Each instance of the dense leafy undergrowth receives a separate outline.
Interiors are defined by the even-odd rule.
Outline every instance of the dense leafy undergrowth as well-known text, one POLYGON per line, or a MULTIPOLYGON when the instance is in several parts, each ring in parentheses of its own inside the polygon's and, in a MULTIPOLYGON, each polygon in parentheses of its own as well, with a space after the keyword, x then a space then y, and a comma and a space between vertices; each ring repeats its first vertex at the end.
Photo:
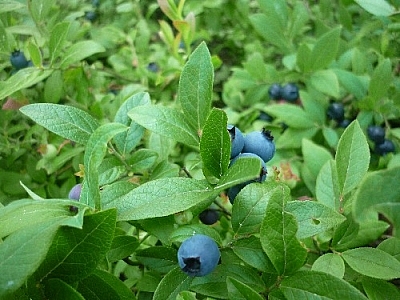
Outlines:
POLYGON ((71 1, 43 0, 0 0, 0 98, 2 102, 0 113, 0 299, 352 299, 399 299, 400 257, 400 101, 399 0, 322 0, 318 1, 280 0, 129 1, 125 0, 71 1), (249 154, 231 158, 231 147, 238 153, 250 147, 232 144, 232 125, 245 135, 258 130, 269 144, 266 159, 249 154))

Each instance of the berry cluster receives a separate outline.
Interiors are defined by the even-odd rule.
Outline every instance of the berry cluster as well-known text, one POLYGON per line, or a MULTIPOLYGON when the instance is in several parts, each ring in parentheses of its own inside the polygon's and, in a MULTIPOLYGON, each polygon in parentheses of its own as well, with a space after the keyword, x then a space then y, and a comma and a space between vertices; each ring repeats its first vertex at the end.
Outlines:
POLYGON ((277 83, 275 83, 270 86, 268 93, 269 97, 273 100, 284 100, 290 102, 296 102, 299 98, 299 90, 296 84, 292 83, 288 83, 283 86, 277 83))
POLYGON ((342 103, 338 102, 331 102, 328 107, 327 111, 327 115, 329 119, 336 121, 339 127, 345 128, 350 124, 350 120, 346 119, 345 116, 345 111, 344 106, 342 103))
POLYGON ((374 152, 382 156, 395 151, 395 146, 393 142, 389 139, 385 139, 385 130, 383 127, 376 125, 370 125, 367 129, 367 134, 369 139, 373 142, 374 142, 374 152))
POLYGON ((256 179, 235 186, 229 189, 227 193, 230 201, 232 203, 237 195, 243 187, 252 182, 265 182, 267 173, 266 163, 272 159, 275 153, 275 145, 270 131, 264 129, 261 131, 253 131, 245 135, 236 127, 229 124, 227 128, 231 138, 231 158, 230 167, 236 162, 238 158, 245 157, 254 157, 259 159, 261 163, 260 175, 256 179))
POLYGON ((208 236, 200 234, 196 234, 182 242, 178 250, 177 256, 179 265, 182 271, 188 275, 192 277, 199 277, 207 275, 211 273, 215 269, 218 264, 220 260, 220 251, 217 244, 213 239, 208 236))

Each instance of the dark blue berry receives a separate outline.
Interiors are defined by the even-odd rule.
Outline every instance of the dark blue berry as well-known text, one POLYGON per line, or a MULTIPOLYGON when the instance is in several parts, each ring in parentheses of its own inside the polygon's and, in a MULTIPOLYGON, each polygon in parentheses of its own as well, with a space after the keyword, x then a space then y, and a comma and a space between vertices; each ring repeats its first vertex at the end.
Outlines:
POLYGON ((376 144, 380 144, 384 142, 385 140, 385 130, 383 127, 376 125, 369 125, 367 129, 367 134, 370 140, 376 143, 376 144))
POLYGON ((239 184, 232 187, 228 189, 227 194, 229 201, 233 204, 235 199, 237 195, 248 183, 244 183, 246 184, 239 184))
POLYGON ((389 139, 385 139, 382 143, 379 144, 375 144, 375 149, 374 149, 377 154, 383 156, 389 153, 394 152, 395 152, 395 147, 394 143, 390 140, 389 139))
POLYGON ((342 103, 335 102, 331 102, 333 103, 330 103, 327 110, 327 117, 338 122, 339 123, 343 121, 344 119, 344 107, 342 103))
POLYGON ((271 100, 277 100, 281 99, 282 95, 281 96, 282 90, 282 88, 280 84, 276 83, 273 83, 268 90, 268 94, 271 100))
POLYGON ((196 276, 199 277, 207 275, 211 273, 216 267, 220 259, 220 252, 218 246, 214 240, 208 236, 200 234, 197 234, 189 238, 184 241, 179 248, 177 253, 178 263, 182 271, 188 275, 192 277, 196 276))
POLYGON ((231 142, 231 152, 230 157, 231 159, 237 156, 242 150, 244 146, 244 138, 242 133, 236 126, 228 124, 227 129, 229 133, 231 142))
POLYGON ((296 84, 292 83, 285 84, 282 88, 281 94, 282 98, 283 99, 289 102, 294 102, 299 99, 299 90, 296 84))
POLYGON ((22 51, 17 50, 13 52, 12 53, 10 57, 10 62, 12 66, 18 70, 28 67, 29 63, 24 54, 22 51))
MULTIPOLYGON (((80 184, 77 184, 73 187, 72 188, 69 193, 68 198, 74 200, 79 201, 82 188, 82 184, 78 183, 80 184)), ((77 212, 78 210, 79 209, 75 206, 70 206, 69 209, 72 212, 77 212)))
POLYGON ((214 209, 210 209, 210 208, 205 210, 199 214, 199 218, 201 222, 207 225, 211 225, 216 223, 219 219, 220 216, 218 211, 214 209))
POLYGON ((264 121, 268 122, 272 122, 273 121, 273 117, 263 111, 260 111, 260 113, 258 119, 264 121))
POLYGON ((157 73, 159 71, 159 67, 158 67, 157 63, 153 62, 150 62, 147 67, 147 68, 150 72, 157 73))
POLYGON ((97 16, 97 13, 94 11, 89 11, 85 13, 85 19, 92 22, 96 20, 97 16))
POLYGON ((266 164, 262 158, 258 155, 253 153, 241 153, 233 159, 231 160, 230 165, 231 166, 240 158, 247 158, 245 157, 255 158, 259 159, 261 163, 261 167, 260 172, 258 177, 246 183, 257 182, 264 182, 266 179, 267 171, 266 164))
POLYGON ((345 119, 341 121, 338 125, 340 127, 345 128, 352 122, 348 119, 345 119))
POLYGON ((263 129, 262 131, 254 131, 247 134, 244 139, 244 145, 242 153, 253 153, 257 155, 262 158, 264 162, 270 161, 273 157, 275 153, 275 145, 273 141, 273 136, 271 135, 271 131, 263 129))

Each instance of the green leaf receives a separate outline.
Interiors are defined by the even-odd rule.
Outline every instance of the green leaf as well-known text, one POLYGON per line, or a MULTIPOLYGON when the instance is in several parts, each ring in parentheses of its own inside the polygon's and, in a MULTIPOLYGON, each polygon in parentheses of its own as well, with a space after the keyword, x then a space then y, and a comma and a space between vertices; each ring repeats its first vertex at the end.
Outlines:
POLYGON ((275 273, 274 267, 268 257, 264 252, 262 248, 260 240, 256 237, 252 235, 252 236, 244 238, 239 239, 234 241, 231 246, 235 254, 246 263, 252 267, 257 269, 263 272, 275 273))
POLYGON ((200 277, 195 277, 190 288, 191 290, 213 298, 224 299, 228 299, 228 293, 226 281, 228 277, 233 278, 248 286, 258 293, 259 293, 265 290, 265 285, 258 273, 255 269, 243 265, 226 263, 222 262, 222 264, 218 265, 212 273, 206 276, 200 277))
POLYGON ((175 300, 178 294, 182 291, 189 290, 190 285, 193 279, 194 278, 188 276, 178 267, 172 270, 165 276, 163 278, 159 284, 153 296, 152 300, 175 300))
POLYGON ((331 208, 339 212, 340 206, 340 191, 337 172, 336 169, 336 164, 334 160, 330 160, 325 163, 322 167, 317 177, 316 184, 316 196, 318 201, 326 206, 331 208))
POLYGON ((346 216, 346 220, 342 223, 335 229, 332 240, 331 244, 333 249, 337 251, 341 251, 349 249, 354 241, 357 237, 359 233, 360 225, 354 221, 351 214, 346 216))
POLYGON ((313 271, 299 271, 283 280, 279 288, 283 293, 287 300, 309 299, 322 300, 330 299, 335 300, 367 300, 367 298, 357 289, 349 283, 330 274, 313 271))
POLYGON ((392 69, 392 65, 390 59, 386 59, 379 63, 379 64, 374 71, 371 78, 368 90, 368 94, 374 102, 378 105, 380 100, 385 96, 393 81, 392 69))
POLYGON ((227 128, 227 117, 224 111, 217 109, 213 109, 210 114, 204 126, 200 142, 200 153, 202 160, 204 169, 217 178, 221 178, 226 172, 228 168, 230 157, 230 137, 227 128))
MULTIPOLYGON (((305 129, 301 128, 299 129, 295 128, 291 128, 289 127, 284 131, 282 135, 281 135, 277 138, 276 145, 277 149, 288 149, 299 148, 302 146, 302 142, 303 138, 310 139, 320 130, 316 127, 307 128, 305 129)), ((316 124, 313 126, 317 126, 316 124)))
POLYGON ((210 226, 203 224, 199 223, 201 224, 193 224, 183 225, 176 229, 174 231, 169 237, 169 241, 173 243, 177 242, 180 243, 187 239, 187 238, 191 237, 195 234, 201 234, 206 235, 212 238, 218 245, 222 246, 222 240, 219 232, 214 228, 210 226))
POLYGON ((71 22, 60 22, 55 25, 51 32, 49 42, 50 66, 51 65, 53 65, 54 61, 58 58, 61 51, 65 43, 71 24, 71 22))
POLYGON ((383 280, 375 279, 366 277, 362 277, 362 286, 366 294, 370 300, 393 299, 400 299, 400 290, 393 284, 383 280))
POLYGON ((114 121, 115 122, 123 124, 129 127, 128 131, 117 134, 114 138, 114 141, 118 150, 124 155, 129 153, 138 145, 144 134, 144 128, 130 119, 128 115, 129 111, 139 106, 144 105, 150 105, 151 101, 148 93, 142 92, 133 95, 124 101, 124 102, 119 108, 115 116, 114 121))
POLYGON ((199 147, 199 137, 197 132, 191 128, 191 127, 185 120, 184 114, 175 109, 158 105, 146 106, 139 106, 129 112, 128 114, 131 119, 142 126, 158 134, 172 139, 187 145, 195 147, 199 147))
POLYGON ((345 221, 345 217, 336 211, 324 205, 317 202, 311 201, 289 201, 286 206, 286 211, 292 213, 296 217, 298 224, 299 228, 297 232, 297 238, 302 239, 316 235, 325 232, 330 229, 337 226, 345 221))
POLYGON ((71 65, 84 59, 92 55, 97 53, 104 52, 105 48, 101 45, 91 40, 85 40, 87 41, 82 41, 72 44, 65 52, 62 57, 60 64, 60 68, 67 68, 71 65))
POLYGON ((288 187, 281 186, 275 190, 270 197, 264 218, 261 225, 260 236, 262 247, 274 266, 278 275, 288 275, 295 272, 304 265, 307 255, 307 250, 301 246, 296 237, 298 226, 295 217, 291 214, 285 211, 286 203, 290 197, 288 187))
POLYGON ((84 111, 74 107, 62 105, 45 103, 37 103, 24 106, 19 110, 24 114, 31 118, 35 122, 56 134, 57 134, 65 138, 84 145, 88 142, 89 137, 99 125, 97 121, 94 118, 84 111))
POLYGON ((369 277, 386 280, 392 280, 390 279, 400 278, 400 262, 393 257, 389 254, 381 250, 376 248, 366 247, 352 249, 342 252, 342 257, 345 261, 352 269, 361 274, 369 277))
POLYGON ((303 139, 302 144, 302 151, 304 162, 302 167, 307 169, 309 176, 307 177, 303 175, 303 179, 310 190, 315 193, 315 189, 316 181, 317 177, 323 166, 328 160, 332 159, 331 153, 323 147, 316 144, 308 139, 303 139))
POLYGON ((107 123, 96 129, 90 136, 88 140, 84 157, 85 175, 84 181, 81 193, 80 201, 90 206, 99 210, 101 209, 101 205, 99 187, 99 176, 98 169, 102 161, 107 149, 107 143, 117 134, 128 129, 126 126, 119 123, 107 123))
POLYGON ((17 1, 9 0, 4 0, 0 1, 0 12, 1 14, 7 12, 21 9, 26 8, 26 5, 17 1))
POLYGON ((368 12, 376 16, 389 16, 395 13, 396 12, 394 7, 384 0, 353 0, 368 12))
POLYGON ((235 199, 232 209, 232 220, 231 218, 232 227, 236 235, 243 236, 254 233, 259 233, 261 224, 263 220, 268 203, 271 197, 277 190, 283 188, 274 181, 268 182, 262 184, 254 183, 248 185, 242 189, 235 199))
POLYGON ((340 69, 333 69, 340 83, 348 92, 352 94, 359 100, 363 99, 366 96, 367 92, 367 87, 364 80, 359 76, 358 76, 351 72, 340 69))
POLYGON ((48 299, 69 300, 69 299, 74 300, 85 300, 85 298, 70 285, 63 281, 57 278, 54 278, 47 281, 46 280, 45 287, 45 295, 46 295, 48 299))
POLYGON ((48 250, 52 244, 55 234, 60 225, 52 220, 40 223, 33 226, 29 226, 12 234, 0 244, 0 254, 1 258, 0 265, 0 298, 15 291, 24 284, 30 275, 32 275, 39 266, 45 257, 48 250))
POLYGON ((55 70, 49 77, 46 81, 45 83, 44 92, 44 98, 47 103, 58 103, 64 91, 64 80, 62 71, 59 70, 55 70))
POLYGON ((286 124, 290 127, 296 128, 309 128, 317 126, 310 116, 300 107, 296 105, 290 104, 272 104, 264 108, 265 112, 277 118, 286 124))
POLYGON ((389 237, 380 243, 377 247, 379 249, 386 252, 394 257, 399 261, 400 261, 400 238, 394 237, 389 237))
POLYGON ((149 247, 145 249, 140 250, 135 253, 135 256, 138 261, 147 267, 158 272, 167 273, 173 269, 177 266, 177 250, 172 248, 159 246, 155 246, 153 247, 149 247))
POLYGON ((136 250, 139 245, 139 243, 136 237, 127 235, 117 235, 119 236, 115 236, 113 240, 109 251, 107 254, 107 260, 110 262, 115 262, 122 259, 130 256, 136 250))
POLYGON ((147 149, 142 149, 135 151, 129 159, 128 162, 134 172, 144 172, 149 169, 153 167, 156 162, 158 157, 158 153, 154 151, 147 149))
POLYGON ((324 34, 318 39, 313 48, 311 54, 312 59, 312 63, 311 70, 320 70, 328 67, 331 63, 336 57, 339 47, 341 28, 342 27, 338 27, 331 30, 324 34))
POLYGON ((264 299, 264 298, 260 296, 261 295, 247 285, 238 280, 228 276, 227 279, 227 283, 228 295, 230 299, 245 300, 260 300, 264 299))
POLYGON ((36 23, 42 23, 48 16, 51 10, 51 9, 55 4, 56 0, 35 0, 37 1, 32 1, 28 7, 30 12, 33 19, 36 23))
POLYGON ((330 274, 338 278, 343 278, 345 271, 345 265, 343 260, 340 256, 340 255, 333 253, 327 253, 317 258, 314 262, 311 269, 313 271, 317 271, 325 273, 330 274))
POLYGON ((0 100, 5 98, 20 90, 30 87, 39 82, 40 82, 52 74, 53 70, 45 69, 40 69, 33 67, 29 67, 20 70, 6 80, 0 82, 0 100))
POLYGON ((32 41, 30 41, 27 46, 27 47, 31 60, 35 66, 42 66, 42 55, 40 50, 38 46, 32 41))
POLYGON ((94 214, 85 216, 84 221, 83 228, 79 229, 67 227, 61 227, 58 231, 43 263, 38 270, 36 275, 36 279, 41 281, 50 278, 58 278, 68 283, 73 283, 84 278, 94 271, 99 262, 104 259, 111 245, 114 233, 116 222, 116 209, 110 209, 94 214))
POLYGON ((136 299, 133 292, 119 279, 115 276, 105 271, 96 269, 87 277, 80 281, 77 289, 84 297, 84 299, 89 300, 105 299, 110 300, 132 300, 136 299))
POLYGON ((310 84, 317 90, 329 96, 336 98, 338 98, 340 93, 339 84, 338 78, 336 74, 333 70, 329 69, 330 70, 319 70, 315 72, 314 71, 310 77, 310 84))
POLYGON ((147 182, 134 189, 128 193, 115 198, 106 204, 104 208, 116 207, 118 211, 118 220, 135 220, 159 217, 170 215, 187 209, 208 199, 217 193, 206 182, 182 177, 174 178, 162 178, 147 182))
POLYGON ((83 213, 87 207, 83 204, 76 201, 70 200, 50 199, 38 200, 23 199, 12 202, 0 210, 0 238, 3 238, 19 230, 27 228, 44 222, 51 221, 60 225, 65 225, 80 228, 82 227, 83 219, 83 213), (73 216, 69 210, 69 206, 75 206, 79 208, 79 213, 73 216))
POLYGON ((200 133, 210 112, 211 108, 214 73, 213 67, 211 60, 210 54, 205 42, 202 42, 190 56, 182 71, 180 78, 178 90, 178 96, 185 118, 196 132, 200 133))
POLYGON ((279 50, 283 52, 283 54, 289 54, 291 51, 291 46, 285 37, 282 26, 281 26, 278 13, 273 15, 274 16, 269 16, 265 14, 261 13, 257 13, 250 16, 250 21, 252 25, 258 34, 264 39, 268 42, 279 48, 279 50), (270 30, 265 30, 267 28, 270 30))
POLYGON ((395 203, 399 201, 400 188, 398 183, 400 179, 400 166, 395 168, 377 171, 368 173, 363 179, 354 196, 352 207, 352 211, 355 219, 359 221, 365 220, 368 210, 377 210, 376 206, 380 204, 391 203, 395 203))
POLYGON ((341 194, 344 195, 354 189, 360 182, 367 172, 369 167, 370 152, 367 140, 357 120, 355 120, 344 131, 339 141, 335 158, 336 162, 336 167, 341 194))

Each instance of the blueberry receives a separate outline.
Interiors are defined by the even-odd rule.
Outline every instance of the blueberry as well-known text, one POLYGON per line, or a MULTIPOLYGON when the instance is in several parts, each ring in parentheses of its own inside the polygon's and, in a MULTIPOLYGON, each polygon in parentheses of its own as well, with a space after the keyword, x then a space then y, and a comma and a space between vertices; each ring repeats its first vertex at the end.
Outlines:
POLYGON ((268 90, 268 94, 271 99, 273 100, 277 100, 281 99, 282 88, 280 84, 276 83, 273 83, 268 90))
POLYGON ((182 243, 178 250, 177 256, 179 265, 183 272, 192 277, 198 276, 199 277, 207 275, 211 273, 216 267, 220 259, 220 252, 218 246, 214 240, 208 236, 200 234, 196 234, 182 242, 182 243))
POLYGON ((369 125, 367 129, 367 134, 370 140, 376 143, 376 144, 380 144, 384 142, 385 140, 385 130, 383 127, 376 125, 369 125))
POLYGON ((99 8, 100 2, 99 4, 99 0, 92 0, 92 6, 97 8, 98 6, 99 8))
POLYGON ((296 84, 292 83, 288 83, 282 87, 281 95, 283 99, 290 102, 294 102, 299 99, 299 90, 296 84))
POLYGON ((153 62, 150 62, 147 67, 147 69, 151 72, 155 73, 159 71, 159 67, 158 67, 157 63, 153 62))
POLYGON ((207 225, 211 225, 215 223, 219 220, 219 213, 217 210, 213 209, 207 209, 205 210, 199 214, 199 218, 202 223, 207 225))
POLYGON ((85 19, 91 22, 95 21, 97 17, 97 13, 94 11, 87 11, 85 14, 85 19))
POLYGON ((259 176, 253 180, 250 181, 245 184, 247 184, 253 182, 264 182, 266 179, 267 171, 266 164, 262 158, 256 154, 252 153, 241 153, 233 159, 231 160, 230 165, 231 167, 237 160, 238 159, 244 157, 252 157, 257 158, 259 159, 261 163, 261 167, 259 176))
POLYGON ((253 153, 257 155, 262 158, 265 163, 271 160, 275 153, 275 145, 273 141, 273 136, 271 135, 271 131, 263 129, 262 131, 254 131, 247 134, 244 139, 244 146, 241 153, 253 153))
POLYGON ((19 50, 17 50, 11 53, 10 59, 11 65, 17 69, 18 70, 28 67, 29 63, 29 62, 26 58, 23 52, 19 50))
POLYGON ((78 184, 77 184, 73 187, 72 188, 69 193, 68 198, 71 199, 75 200, 79 200, 81 192, 82 186, 82 184, 80 183, 78 184))
POLYGON ((352 122, 348 119, 345 119, 341 121, 338 125, 340 127, 345 128, 352 122))
POLYGON ((395 152, 395 147, 394 143, 390 140, 385 138, 383 142, 379 144, 375 144, 375 152, 380 155, 383 156, 391 152, 395 152))
POLYGON ((230 136, 231 142, 231 153, 230 157, 231 159, 239 154, 242 150, 244 146, 244 138, 242 133, 236 126, 232 125, 228 125, 227 128, 228 131, 230 136))
POLYGON ((328 107, 327 112, 327 116, 331 119, 336 121, 339 123, 343 121, 344 119, 344 107, 342 103, 334 102, 332 102, 328 107))

